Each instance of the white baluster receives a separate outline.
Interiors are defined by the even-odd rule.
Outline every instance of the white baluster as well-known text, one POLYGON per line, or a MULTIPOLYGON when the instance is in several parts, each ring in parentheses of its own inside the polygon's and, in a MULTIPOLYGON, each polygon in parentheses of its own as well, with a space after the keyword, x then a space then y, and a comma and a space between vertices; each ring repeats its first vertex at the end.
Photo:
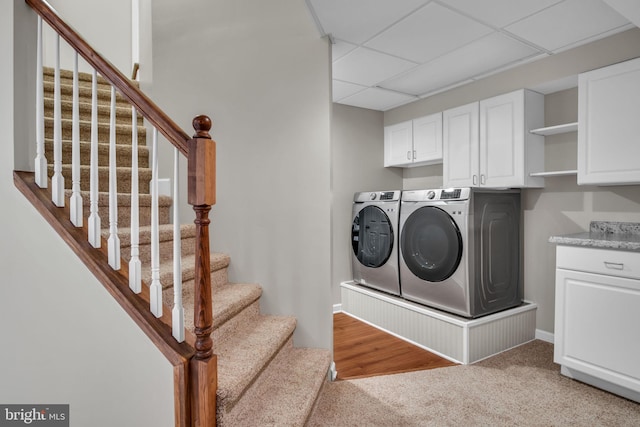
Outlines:
POLYGON ((82 227, 83 223, 83 200, 80 191, 80 151, 79 108, 79 95, 78 72, 78 53, 75 51, 74 58, 73 81, 72 119, 72 194, 70 200, 70 221, 77 227, 82 227))
POLYGON ((60 37, 56 32, 55 41, 55 63, 54 86, 54 173, 52 179, 52 200, 55 205, 59 207, 64 207, 65 203, 64 190, 64 178, 62 174, 62 140, 61 117, 60 58, 60 37))
POLYGON ((98 192, 99 188, 98 161, 98 114, 97 91, 97 73, 94 68, 92 76, 92 106, 91 129, 90 166, 90 214, 88 222, 88 240, 91 245, 96 248, 101 248, 101 220, 98 211, 98 192))
POLYGON ((117 197, 116 140, 116 91, 114 86, 111 86, 110 120, 109 157, 109 227, 108 250, 108 264, 115 270, 120 270, 120 241, 118 236, 117 223, 117 197))
POLYGON ((158 190, 158 164, 157 141, 158 131, 154 126, 152 136, 152 169, 151 192, 152 199, 151 204, 151 267, 152 279, 150 289, 150 311, 157 317, 162 317, 162 288, 159 276, 159 235, 158 190))
POLYGON ((35 170, 35 182, 41 188, 48 188, 47 161, 45 152, 44 133, 44 100, 43 77, 43 49, 42 18, 38 15, 37 36, 37 51, 36 66, 37 70, 36 83, 36 147, 35 170))
POLYGON ((131 205, 130 209, 131 213, 130 233, 131 245, 131 256, 129 264, 129 285, 133 292, 137 293, 141 293, 141 262, 139 258, 139 188, 138 165, 138 139, 137 116, 137 111, 135 107, 132 107, 132 160, 131 165, 132 169, 131 182, 131 205))
POLYGON ((183 342, 185 338, 184 335, 184 311, 182 301, 182 280, 181 257, 181 236, 179 216, 179 158, 180 154, 177 148, 174 151, 174 165, 173 208, 173 275, 174 305, 172 311, 172 329, 174 338, 179 342, 183 342))

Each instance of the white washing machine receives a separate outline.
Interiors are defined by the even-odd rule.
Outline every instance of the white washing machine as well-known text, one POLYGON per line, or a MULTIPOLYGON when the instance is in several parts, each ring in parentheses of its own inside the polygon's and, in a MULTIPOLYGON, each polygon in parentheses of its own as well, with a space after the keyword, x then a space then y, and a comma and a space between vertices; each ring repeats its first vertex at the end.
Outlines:
POLYGON ((477 317, 520 305, 524 296, 520 270, 520 190, 491 190, 466 188, 409 191, 402 192, 400 220, 399 262, 402 296, 406 299, 469 318, 477 317))
POLYGON ((395 295, 400 295, 397 242, 399 214, 401 191, 378 191, 376 192, 363 192, 355 193, 352 212, 352 228, 351 232, 353 281, 359 284, 395 295))

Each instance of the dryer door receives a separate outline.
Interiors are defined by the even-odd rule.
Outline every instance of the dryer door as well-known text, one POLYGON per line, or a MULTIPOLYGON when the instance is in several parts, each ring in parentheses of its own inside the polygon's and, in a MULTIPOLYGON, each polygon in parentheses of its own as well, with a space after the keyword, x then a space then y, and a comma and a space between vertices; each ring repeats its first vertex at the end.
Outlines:
POLYGON ((441 209, 433 206, 426 206, 418 209, 409 215, 402 229, 400 245, 403 259, 406 265, 414 275, 426 281, 433 282, 440 282, 450 277, 458 269, 463 252, 462 234, 452 217, 441 209))
POLYGON ((352 227, 352 245, 355 256, 362 265, 369 267, 376 268, 385 264, 392 253, 394 238, 393 228, 389 218, 383 210, 377 206, 369 205, 360 210, 353 220, 352 227))

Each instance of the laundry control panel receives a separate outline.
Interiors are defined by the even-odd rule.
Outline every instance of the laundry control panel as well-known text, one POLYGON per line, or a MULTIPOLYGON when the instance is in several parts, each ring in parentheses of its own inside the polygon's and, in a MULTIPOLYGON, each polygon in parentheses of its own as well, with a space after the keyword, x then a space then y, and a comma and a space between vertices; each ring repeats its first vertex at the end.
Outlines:
POLYGON ((456 199, 460 198, 461 194, 461 189, 453 189, 451 190, 442 190, 441 193, 440 198, 441 200, 456 199))

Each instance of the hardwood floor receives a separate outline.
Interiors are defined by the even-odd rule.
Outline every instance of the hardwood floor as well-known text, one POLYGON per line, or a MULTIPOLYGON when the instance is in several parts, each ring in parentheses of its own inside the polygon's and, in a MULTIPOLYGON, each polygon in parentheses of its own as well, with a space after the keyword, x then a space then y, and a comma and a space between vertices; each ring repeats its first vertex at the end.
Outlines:
POLYGON ((334 322, 334 359, 338 373, 337 380, 349 379, 430 369, 456 365, 455 363, 436 355, 358 320, 344 313, 336 313, 333 318, 334 322))

